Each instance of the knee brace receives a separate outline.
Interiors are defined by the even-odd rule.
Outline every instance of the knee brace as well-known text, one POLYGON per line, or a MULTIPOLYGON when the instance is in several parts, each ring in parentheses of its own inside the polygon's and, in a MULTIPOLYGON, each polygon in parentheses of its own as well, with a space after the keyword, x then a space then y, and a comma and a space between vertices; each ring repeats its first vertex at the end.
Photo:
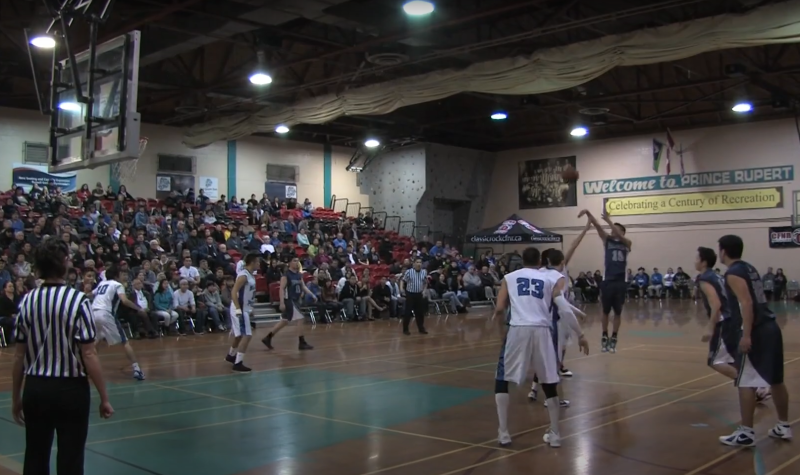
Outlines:
POLYGON ((495 394, 507 394, 508 392, 509 384, 507 381, 501 380, 495 380, 495 394))
POLYGON ((549 383, 547 384, 543 384, 541 385, 546 398, 546 399, 550 399, 556 397, 558 397, 557 388, 557 384, 553 383, 549 383))

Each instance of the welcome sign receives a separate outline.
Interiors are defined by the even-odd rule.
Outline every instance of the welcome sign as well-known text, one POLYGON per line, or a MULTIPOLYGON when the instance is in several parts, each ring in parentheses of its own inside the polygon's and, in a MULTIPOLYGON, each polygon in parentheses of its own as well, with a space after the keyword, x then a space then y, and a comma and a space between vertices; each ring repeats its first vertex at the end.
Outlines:
POLYGON ((696 192, 673 194, 604 198, 604 211, 610 216, 628 216, 721 211, 729 211, 763 209, 775 209, 783 207, 783 187, 770 188, 696 192))
POLYGON ((684 176, 677 175, 649 176, 636 178, 584 181, 583 186, 585 195, 594 195, 658 191, 746 184, 752 184, 794 181, 794 166, 780 166, 753 168, 685 174, 684 176))

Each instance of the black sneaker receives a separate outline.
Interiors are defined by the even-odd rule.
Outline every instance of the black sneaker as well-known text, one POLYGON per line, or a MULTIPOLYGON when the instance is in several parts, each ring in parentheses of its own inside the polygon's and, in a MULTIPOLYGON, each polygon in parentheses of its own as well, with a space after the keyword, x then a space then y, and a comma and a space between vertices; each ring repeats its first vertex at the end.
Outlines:
POLYGON ((271 343, 272 342, 273 334, 271 331, 268 335, 261 340, 263 344, 267 347, 268 350, 272 350, 274 349, 271 343))
POLYGON ((232 371, 240 373, 247 373, 252 371, 251 368, 247 367, 242 363, 240 362, 241 363, 234 364, 233 368, 232 366, 232 371))
POLYGON ((403 334, 406 335, 411 335, 410 331, 408 330, 403 330, 403 334))
POLYGON ((607 335, 603 335, 601 341, 601 352, 605 352, 604 353, 609 351, 609 340, 607 335))
POLYGON ((612 353, 616 353, 617 340, 617 336, 612 336, 609 341, 608 346, 608 352, 612 353))
POLYGON ((225 361, 231 363, 231 364, 235 364, 235 357, 229 354, 225 356, 225 361))
POLYGON ((300 340, 298 347, 299 350, 312 350, 313 348, 314 347, 310 345, 304 340, 300 340))
POLYGON ((420 332, 419 333, 424 335, 429 333, 426 331, 428 330, 422 329, 418 331, 420 332))

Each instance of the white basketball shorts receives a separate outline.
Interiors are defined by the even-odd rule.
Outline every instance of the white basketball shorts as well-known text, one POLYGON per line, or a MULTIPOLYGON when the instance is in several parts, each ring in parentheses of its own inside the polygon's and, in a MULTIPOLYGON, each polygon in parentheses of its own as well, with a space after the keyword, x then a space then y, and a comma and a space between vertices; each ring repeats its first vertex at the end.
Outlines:
POLYGON ((252 330, 250 322, 250 312, 244 311, 239 315, 237 315, 233 306, 230 313, 231 315, 231 333, 234 337, 251 336, 252 334, 252 330))
POLYGON ((511 382, 520 385, 527 379, 528 375, 535 373, 542 384, 557 384, 560 380, 558 371, 559 364, 551 326, 510 326, 506 336, 498 363, 496 375, 496 379, 511 382))

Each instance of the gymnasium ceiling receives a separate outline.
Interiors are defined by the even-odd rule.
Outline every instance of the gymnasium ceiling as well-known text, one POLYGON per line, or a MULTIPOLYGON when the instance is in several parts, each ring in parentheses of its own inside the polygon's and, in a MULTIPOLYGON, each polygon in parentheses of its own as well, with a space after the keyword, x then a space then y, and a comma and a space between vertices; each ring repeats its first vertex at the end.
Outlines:
MULTIPOLYGON (((537 50, 615 34, 725 13, 744 12, 776 0, 435 0, 436 10, 429 18, 412 20, 401 11, 402 0, 117 0, 99 36, 105 40, 136 28, 143 32, 138 106, 145 122, 182 127, 232 113, 253 111, 270 104, 287 104, 302 99, 445 68, 460 68, 479 61, 531 53, 537 50), (265 88, 251 85, 247 78, 255 67, 257 47, 263 48, 273 83, 265 88), (503 38, 538 29, 536 38, 511 42, 503 38), (372 73, 372 67, 394 63, 393 67, 372 73), (417 60, 436 52, 436 60, 417 60)), ((343 117, 325 125, 297 125, 290 131, 290 139, 358 146, 371 131, 395 139, 409 139, 495 151, 564 142, 577 118, 591 125, 590 140, 674 130, 794 116, 794 103, 800 92, 800 49, 795 44, 715 52, 675 62, 615 69, 582 87, 534 96, 495 96, 465 93, 437 102, 405 107, 385 116, 343 117), (745 96, 754 105, 754 112, 743 117, 730 111, 733 100, 745 96), (509 112, 508 121, 492 122, 488 115, 498 108, 509 112), (581 111, 597 113, 606 110, 604 116, 581 116, 581 111)), ((41 0, 1 0, 0 5, 0 106, 37 109, 22 28, 37 28, 48 21, 41 0)), ((70 33, 73 44, 86 46, 87 28, 77 22, 70 33)))

